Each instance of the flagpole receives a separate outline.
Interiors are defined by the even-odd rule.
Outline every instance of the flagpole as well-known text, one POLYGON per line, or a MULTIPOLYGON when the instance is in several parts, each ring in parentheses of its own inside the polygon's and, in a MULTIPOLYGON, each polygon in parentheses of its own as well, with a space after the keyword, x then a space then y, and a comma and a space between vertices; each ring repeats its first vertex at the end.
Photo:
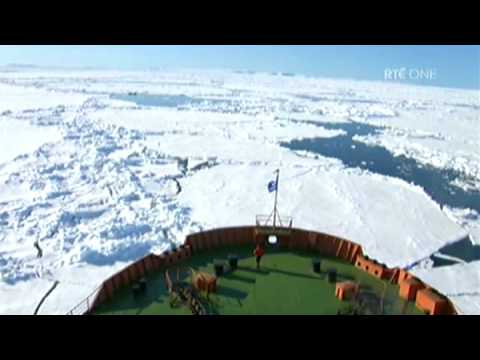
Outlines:
POLYGON ((274 231, 275 229, 276 224, 277 206, 277 198, 278 192, 279 174, 279 169, 277 169, 276 172, 277 173, 276 180, 275 194, 274 209, 273 227, 274 231))

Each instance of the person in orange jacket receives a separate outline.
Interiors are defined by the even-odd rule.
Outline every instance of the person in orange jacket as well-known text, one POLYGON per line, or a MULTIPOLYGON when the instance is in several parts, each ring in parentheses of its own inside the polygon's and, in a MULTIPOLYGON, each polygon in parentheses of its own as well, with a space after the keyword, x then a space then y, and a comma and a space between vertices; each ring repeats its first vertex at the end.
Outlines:
POLYGON ((256 248, 254 249, 253 254, 255 256, 256 260, 257 269, 261 268, 260 267, 260 263, 261 259, 264 254, 265 253, 263 248, 262 248, 260 244, 257 244, 256 248))

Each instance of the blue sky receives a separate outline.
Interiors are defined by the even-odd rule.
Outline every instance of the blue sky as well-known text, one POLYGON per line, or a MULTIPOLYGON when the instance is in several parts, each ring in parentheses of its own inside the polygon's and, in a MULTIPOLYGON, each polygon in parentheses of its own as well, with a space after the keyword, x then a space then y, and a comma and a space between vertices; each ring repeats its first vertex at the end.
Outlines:
POLYGON ((427 85, 480 89, 480 45, 466 46, 422 45, 410 46, 397 45, 365 46, 358 45, 328 46, 293 46, 235 45, 231 46, 195 45, 182 46, 178 45, 158 46, 76 46, 0 46, 0 65, 16 63, 50 66, 78 66, 110 68, 134 70, 156 67, 171 69, 188 68, 245 70, 264 72, 285 72, 312 76, 349 78, 365 80, 385 80, 385 69, 406 69, 408 76, 402 80, 395 80, 427 85), (426 73, 433 71, 432 78, 418 79, 420 70, 426 73))

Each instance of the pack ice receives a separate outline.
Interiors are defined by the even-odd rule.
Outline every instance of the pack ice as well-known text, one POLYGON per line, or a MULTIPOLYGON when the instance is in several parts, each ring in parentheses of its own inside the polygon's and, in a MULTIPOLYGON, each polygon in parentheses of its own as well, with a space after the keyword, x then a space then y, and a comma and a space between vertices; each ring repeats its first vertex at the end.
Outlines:
MULTIPOLYGON (((40 309, 39 314, 64 314, 93 291, 103 280, 131 262, 151 252, 162 252, 173 244, 181 244, 187 234, 204 229, 253 223, 256 214, 269 213, 273 199, 266 186, 276 168, 281 170, 279 205, 282 212, 293 217, 295 226, 336 234, 361 244, 368 254, 391 266, 407 267, 420 263, 444 246, 470 234, 478 234, 478 222, 465 217, 465 210, 442 209, 419 186, 364 170, 347 168, 338 160, 307 152, 295 152, 280 146, 280 142, 303 138, 327 138, 344 135, 342 131, 322 128, 324 122, 346 123, 354 121, 387 126, 381 134, 360 139, 435 165, 465 170, 470 177, 470 186, 477 186, 479 180, 478 133, 478 92, 380 83, 262 74, 243 74, 221 71, 145 72, 34 70, 0 73, 0 314, 32 314, 45 293, 58 282, 40 309), (128 100, 128 93, 169 98, 158 106, 128 100), (445 113, 456 118, 454 130, 445 113), (293 123, 284 119, 289 117, 308 120, 293 123)), ((462 313, 480 313, 480 295, 478 291, 478 261, 439 268, 423 266, 415 271, 443 292, 455 295, 452 299, 462 313)))

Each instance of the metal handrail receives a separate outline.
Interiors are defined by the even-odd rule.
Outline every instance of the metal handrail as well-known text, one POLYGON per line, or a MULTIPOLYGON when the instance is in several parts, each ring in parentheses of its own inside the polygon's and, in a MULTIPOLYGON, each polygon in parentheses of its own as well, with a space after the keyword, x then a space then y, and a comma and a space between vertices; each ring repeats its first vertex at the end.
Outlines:
MULTIPOLYGON (((273 226, 273 219, 271 215, 257 215, 256 218, 256 226, 273 226)), ((286 217, 277 217, 277 219, 279 227, 286 227, 291 228, 293 223, 293 218, 289 216, 284 216, 286 217)))
POLYGON ((91 293, 84 299, 81 301, 69 311, 66 315, 83 315, 91 310, 92 305, 94 304, 97 296, 99 292, 103 287, 103 283, 99 286, 91 293), (83 306, 85 310, 83 311, 76 311, 82 306, 83 306))

